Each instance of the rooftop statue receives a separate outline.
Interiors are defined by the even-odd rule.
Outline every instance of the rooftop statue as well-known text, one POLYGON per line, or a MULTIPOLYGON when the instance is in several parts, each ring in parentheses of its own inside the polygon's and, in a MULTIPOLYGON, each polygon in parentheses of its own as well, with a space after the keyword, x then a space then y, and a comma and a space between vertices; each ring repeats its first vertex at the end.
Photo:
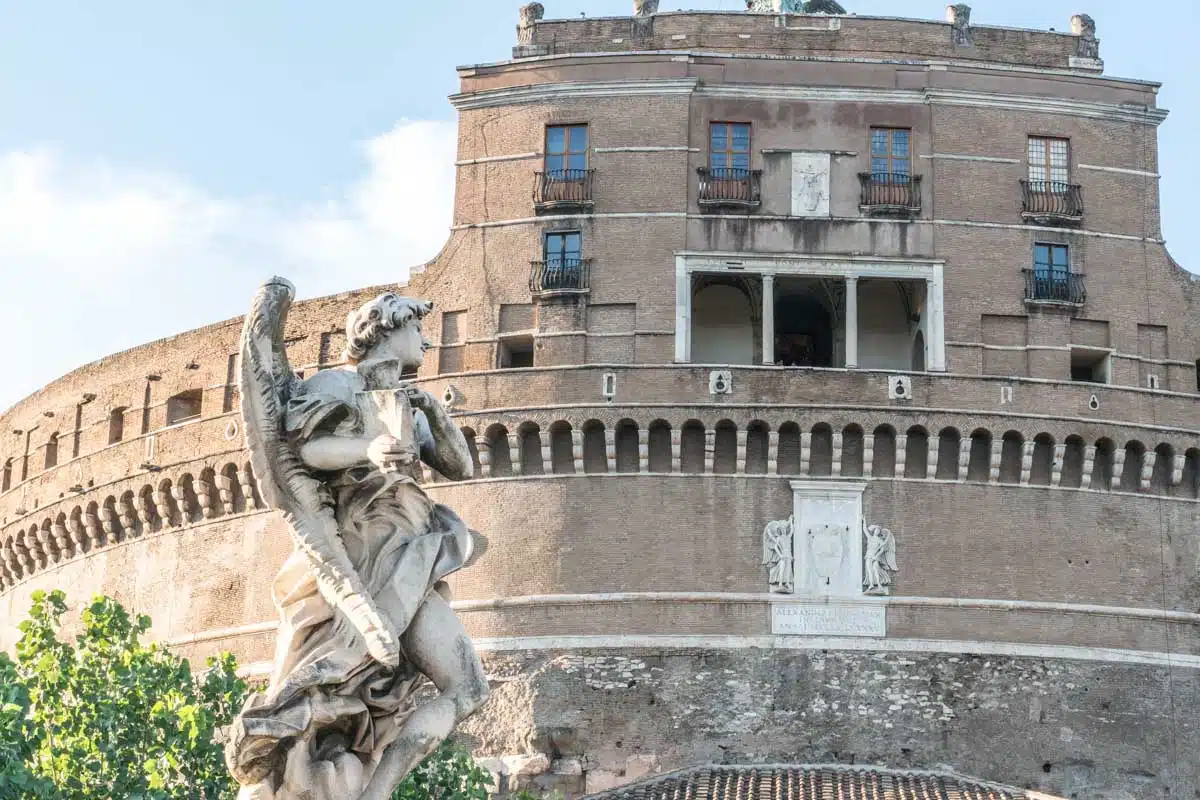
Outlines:
POLYGON ((482 553, 482 540, 451 509, 433 502, 416 483, 420 460, 451 480, 471 477, 472 461, 467 443, 440 403, 426 392, 403 383, 400 375, 419 366, 428 343, 421 336, 421 321, 432 309, 429 303, 387 292, 348 315, 346 365, 299 380, 288 362, 282 335, 295 288, 276 277, 258 291, 242 332, 240 389, 246 438, 263 499, 284 516, 296 545, 272 587, 280 622, 273 674, 266 692, 252 696, 234 722, 226 752, 227 765, 241 786, 240 800, 386 800, 405 776, 487 698, 487 683, 474 646, 448 604, 449 593, 443 579, 482 553), (436 699, 417 706, 412 695, 425 675, 441 690, 436 699))
POLYGON ((534 43, 534 36, 537 22, 544 18, 544 6, 538 2, 533 2, 519 7, 519 23, 517 29, 518 45, 530 45, 534 43))
POLYGON ((658 13, 659 4, 659 0, 634 0, 634 17, 645 17, 652 16, 658 13))
POLYGON ((746 0, 747 10, 754 13, 815 14, 846 14, 844 8, 834 0, 746 0))

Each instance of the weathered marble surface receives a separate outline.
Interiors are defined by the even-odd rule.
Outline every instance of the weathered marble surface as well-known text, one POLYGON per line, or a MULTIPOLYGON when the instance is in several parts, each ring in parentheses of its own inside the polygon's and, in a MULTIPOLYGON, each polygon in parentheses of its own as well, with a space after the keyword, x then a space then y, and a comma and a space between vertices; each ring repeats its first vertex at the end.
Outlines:
POLYGON ((346 365, 299 380, 288 362, 282 334, 295 289, 276 278, 260 289, 243 330, 241 391, 244 428, 262 498, 287 521, 296 548, 275 579, 274 592, 280 623, 273 673, 267 692, 252 696, 232 726, 225 759, 241 786, 240 800, 384 800, 412 768, 485 700, 488 685, 470 640, 450 608, 443 578, 469 564, 480 550, 479 539, 452 510, 431 500, 416 482, 419 461, 452 480, 472 476, 472 463, 467 443, 441 403, 426 392, 403 385, 399 376, 419 366, 428 343, 421 336, 421 321, 432 305, 388 292, 348 315, 346 365), (417 704, 414 693, 426 676, 441 690, 433 700, 417 704))

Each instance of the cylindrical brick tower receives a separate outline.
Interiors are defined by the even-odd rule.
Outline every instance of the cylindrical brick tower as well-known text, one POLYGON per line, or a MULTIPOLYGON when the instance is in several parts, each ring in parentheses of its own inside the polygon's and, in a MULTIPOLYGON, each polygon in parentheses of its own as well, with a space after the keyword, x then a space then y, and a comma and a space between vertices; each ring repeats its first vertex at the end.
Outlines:
MULTIPOLYGON (((457 609, 486 658, 493 699, 462 731, 507 783, 596 792, 672 770, 721 764, 870 764, 893 770, 940 769, 1078 798, 1190 797, 1200 790, 1200 655, 1198 369, 1195 280, 1167 255, 1159 225, 1156 84, 1104 76, 1092 19, 1080 14, 1066 34, 971 25, 967 6, 951 6, 947 23, 794 12, 763 2, 751 12, 663 12, 643 1, 629 18, 545 20, 538 3, 523 8, 512 60, 462 68, 454 228, 440 256, 414 273, 406 292, 436 303, 426 328, 435 345, 416 381, 449 404, 478 454, 475 478, 453 485, 430 473, 427 489, 491 540, 486 557, 453 580, 457 609)), ((274 629, 269 582, 291 545, 279 519, 258 500, 244 449, 235 383, 237 320, 116 354, 53 383, 2 416, 0 518, 0 646, 11 646, 31 590, 62 585, 76 599, 101 590, 153 616, 158 634, 194 658, 231 648, 252 675, 271 657, 274 629)), ((289 326, 290 359, 306 373, 339 365, 344 315, 377 287, 298 305, 289 326)))

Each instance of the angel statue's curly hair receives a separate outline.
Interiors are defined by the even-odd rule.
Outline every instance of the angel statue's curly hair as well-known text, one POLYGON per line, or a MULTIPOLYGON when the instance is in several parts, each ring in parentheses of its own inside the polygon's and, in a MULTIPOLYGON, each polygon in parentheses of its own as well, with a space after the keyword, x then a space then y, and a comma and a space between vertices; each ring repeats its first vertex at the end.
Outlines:
POLYGON ((433 303, 388 292, 379 296, 353 311, 347 316, 345 358, 352 364, 358 363, 374 347, 378 344, 389 331, 406 326, 425 317, 433 308, 433 303))

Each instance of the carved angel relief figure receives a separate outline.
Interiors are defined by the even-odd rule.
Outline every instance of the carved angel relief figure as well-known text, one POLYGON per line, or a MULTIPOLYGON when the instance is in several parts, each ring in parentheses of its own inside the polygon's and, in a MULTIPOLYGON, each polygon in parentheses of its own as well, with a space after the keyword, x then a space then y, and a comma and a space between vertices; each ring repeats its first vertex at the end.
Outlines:
POLYGON ((887 595, 892 581, 892 574, 898 571, 896 559, 896 543, 892 530, 876 525, 868 525, 864 523, 863 528, 866 539, 866 547, 864 556, 865 592, 871 595, 887 595))
POLYGON ((432 501, 417 484, 418 459, 452 480, 471 477, 472 462, 466 441, 435 397, 399 381, 403 371, 420 366, 427 345, 419 330, 432 304, 386 293, 348 315, 346 367, 319 372, 303 382, 291 370, 283 343, 283 328, 295 289, 278 277, 262 287, 244 324, 240 385, 245 433, 262 496, 284 516, 296 547, 277 575, 273 593, 281 618, 273 674, 267 692, 252 696, 232 726, 225 760, 242 788, 239 800, 386 800, 406 774, 486 699, 488 689, 479 658, 448 602, 444 577, 470 564, 483 550, 483 540, 450 509, 432 501), (418 707, 412 697, 423 675, 441 690, 437 698, 418 707))
POLYGON ((767 568, 771 593, 792 594, 794 589, 794 516, 787 520, 769 522, 764 530, 763 537, 763 566, 767 568))

